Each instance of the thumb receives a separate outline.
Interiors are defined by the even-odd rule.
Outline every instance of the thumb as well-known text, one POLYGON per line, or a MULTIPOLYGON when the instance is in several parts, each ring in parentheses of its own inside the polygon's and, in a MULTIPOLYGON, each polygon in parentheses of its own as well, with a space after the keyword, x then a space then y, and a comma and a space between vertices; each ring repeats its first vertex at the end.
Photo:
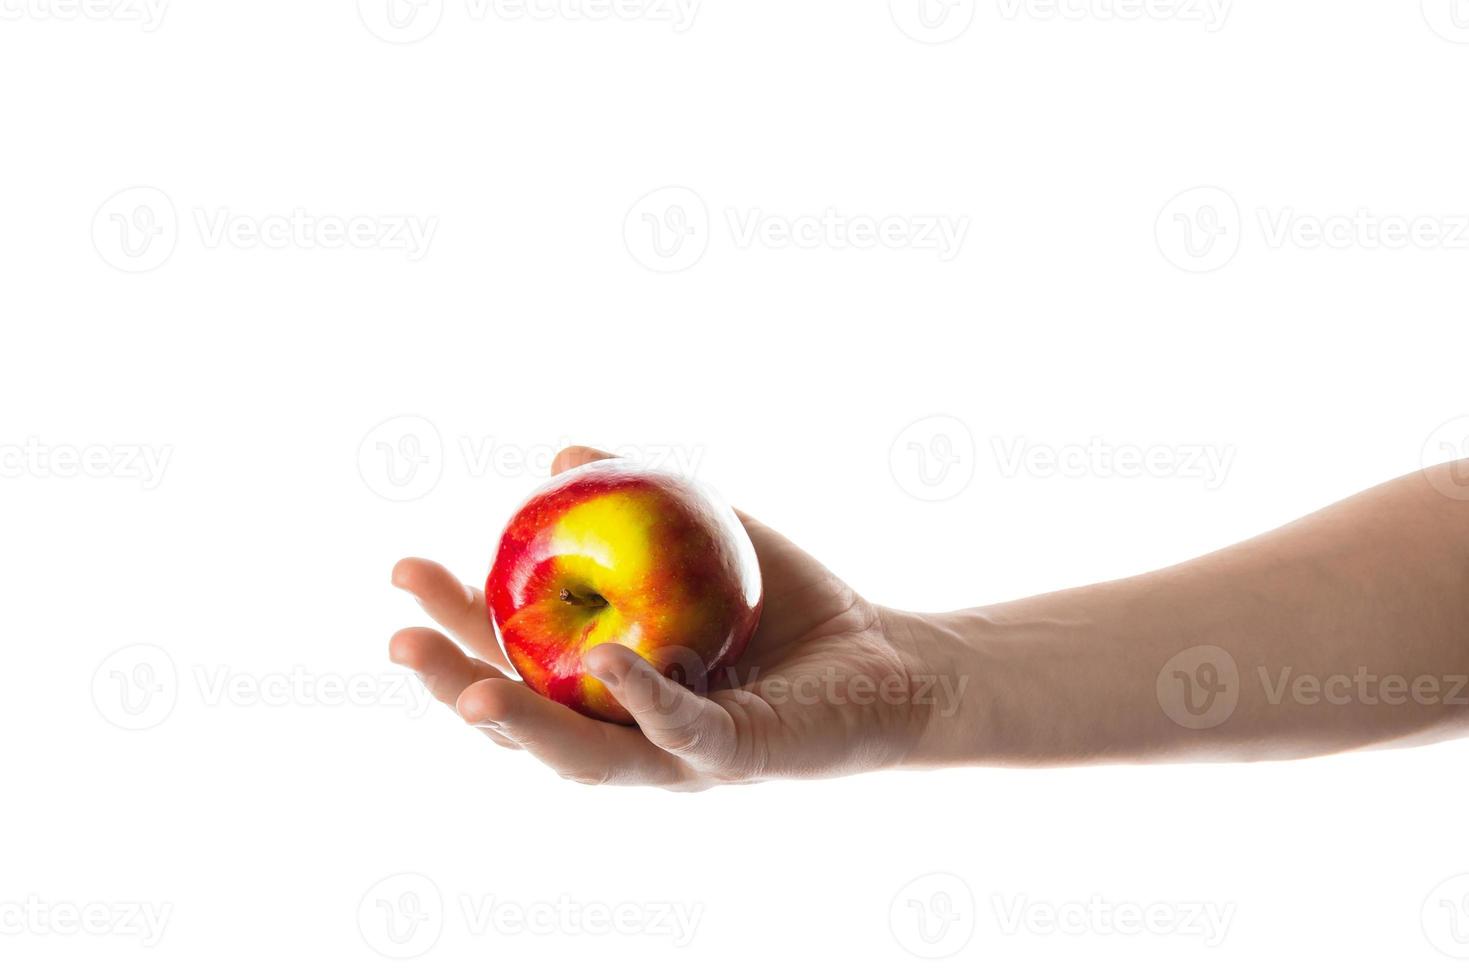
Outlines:
MULTIPOLYGON (((724 707, 666 677, 630 648, 616 644, 603 644, 590 651, 585 662, 588 671, 605 685, 613 697, 632 715, 646 738, 655 745, 706 772, 728 772, 737 756, 738 737, 734 719, 724 707)), ((696 684, 703 681, 703 663, 692 651, 679 651, 678 662, 694 665, 699 676, 689 679, 696 684)))
POLYGON ((601 460, 616 458, 611 454, 589 447, 577 445, 564 448, 557 453, 553 460, 551 467, 552 476, 559 475, 568 470, 601 460))

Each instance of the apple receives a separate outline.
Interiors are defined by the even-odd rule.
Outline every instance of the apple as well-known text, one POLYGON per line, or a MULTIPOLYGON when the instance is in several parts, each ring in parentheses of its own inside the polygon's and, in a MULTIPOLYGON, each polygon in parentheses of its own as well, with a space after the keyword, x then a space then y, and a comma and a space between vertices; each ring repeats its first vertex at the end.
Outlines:
POLYGON ((630 725, 634 719, 582 665, 587 652, 611 641, 630 648, 664 674, 688 684, 687 673, 724 667, 739 658, 758 625, 763 599, 761 578, 753 545, 734 511, 700 483, 610 458, 568 470, 536 491, 512 517, 501 536, 485 590, 489 614, 504 651, 526 685, 541 694, 593 718, 630 725))

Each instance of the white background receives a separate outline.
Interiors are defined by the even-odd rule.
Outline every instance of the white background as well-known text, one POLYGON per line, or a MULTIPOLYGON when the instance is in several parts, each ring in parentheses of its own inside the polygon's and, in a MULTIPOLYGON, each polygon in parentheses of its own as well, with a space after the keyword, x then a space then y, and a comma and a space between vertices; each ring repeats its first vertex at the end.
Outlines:
POLYGON ((743 507, 785 531, 879 603, 927 610, 974 605, 1146 570, 1228 544, 1467 446, 1464 302, 1469 10, 1443 2, 1262 4, 1168 4, 966 2, 919 11, 905 2, 704 2, 688 23, 541 2, 542 17, 447 0, 392 28, 380 3, 171 3, 147 23, 129 3, 3 0, 0 36, 4 384, 0 384, 0 517, 7 669, 0 696, 6 782, 0 810, 0 969, 9 977, 287 975, 729 977, 808 969, 864 976, 1238 976, 1246 972, 1459 977, 1469 946, 1446 931, 1468 867, 1464 744, 1272 766, 912 773, 677 795, 571 785, 467 729, 386 662, 386 638, 423 615, 387 582, 397 556, 425 553, 478 581, 502 523, 556 447, 574 440, 682 461, 743 507), (1078 902, 1183 914, 1196 903, 1232 917, 1224 936, 1004 927, 1015 902, 1064 913, 1078 902), (644 917, 675 907, 700 916, 690 942, 665 930, 595 936, 544 904, 644 917), (475 918, 489 901, 557 926, 519 932, 475 918), (933 217, 965 227, 957 252, 923 247, 933 217), (950 932, 925 945, 908 901, 949 917, 950 932), (1410 244, 1383 248, 1370 228, 1423 217, 1410 244), (129 902, 168 914, 161 937, 127 927, 129 902), (418 933, 384 931, 406 893, 421 903, 418 933), (99 935, 64 935, 66 908, 97 914, 99 935), (1151 446, 1160 465, 1129 477, 1109 465, 1151 446), (327 248, 318 232, 355 217, 358 241, 327 248), (433 232, 414 250, 394 230, 404 217, 433 232), (127 458, 145 450, 168 463, 151 477, 127 458), (884 218, 888 244, 851 244, 884 218), (1206 449, 1229 465, 1209 471, 1187 461, 1206 449), (1313 222, 1335 230, 1335 245, 1312 244, 1313 222), (332 683, 366 692, 336 704, 332 683))

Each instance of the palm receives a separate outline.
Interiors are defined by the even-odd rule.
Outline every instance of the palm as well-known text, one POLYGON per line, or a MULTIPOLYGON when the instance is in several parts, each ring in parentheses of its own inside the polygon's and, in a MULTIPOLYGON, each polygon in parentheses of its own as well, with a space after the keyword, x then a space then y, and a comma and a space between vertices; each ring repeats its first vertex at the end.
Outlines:
MULTIPOLYGON (((589 669, 613 671, 609 689, 638 720, 638 729, 595 721, 535 694, 506 675, 509 667, 489 624, 482 593, 461 583, 440 565, 419 559, 405 559, 394 568, 394 584, 412 593, 432 616, 476 656, 468 656, 444 634, 421 627, 398 632, 389 646, 393 660, 415 669, 431 692, 504 748, 525 749, 566 777, 582 782, 651 784, 684 789, 784 775, 834 775, 888 763, 912 743, 923 723, 910 698, 912 672, 888 641, 884 614, 784 537, 741 514, 758 554, 766 599, 759 628, 740 662, 712 678, 707 697, 698 696, 661 677, 629 650, 603 647, 589 655, 589 669)), ((573 449, 557 456, 554 473, 606 456, 593 450, 573 449)))
POLYGON ((891 750, 906 743, 905 734, 917 728, 909 697, 883 695, 911 690, 911 672, 888 642, 879 610, 787 539, 755 520, 741 515, 756 547, 765 588, 765 606, 759 628, 741 661, 727 675, 723 686, 716 677, 710 696, 734 716, 742 755, 736 767, 753 775, 831 774, 872 766, 875 745, 891 750))

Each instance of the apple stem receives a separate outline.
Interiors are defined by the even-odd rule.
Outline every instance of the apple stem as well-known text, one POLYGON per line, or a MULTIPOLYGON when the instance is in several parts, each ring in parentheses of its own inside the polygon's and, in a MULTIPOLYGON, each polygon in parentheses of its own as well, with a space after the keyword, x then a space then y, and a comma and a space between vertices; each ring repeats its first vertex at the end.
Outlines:
POLYGON ((586 596, 577 595, 567 588, 561 588, 559 595, 561 600, 569 604, 594 608, 601 608, 607 605, 605 598, 594 592, 586 596))

